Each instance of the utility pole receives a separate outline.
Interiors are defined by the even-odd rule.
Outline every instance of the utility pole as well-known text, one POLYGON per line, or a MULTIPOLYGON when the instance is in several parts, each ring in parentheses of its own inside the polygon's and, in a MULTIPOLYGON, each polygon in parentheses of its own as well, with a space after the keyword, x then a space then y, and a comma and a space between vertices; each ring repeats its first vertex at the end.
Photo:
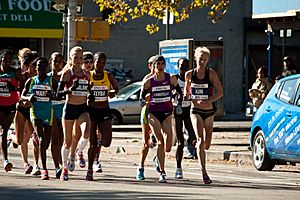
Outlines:
POLYGON ((169 0, 167 2, 167 8, 166 13, 167 17, 166 15, 167 20, 165 21, 167 21, 166 24, 166 40, 169 40, 169 35, 170 21, 169 23, 170 19, 170 13, 168 8, 169 4, 169 0))
POLYGON ((68 3, 68 12, 67 21, 68 26, 67 49, 67 60, 70 56, 69 53, 71 49, 72 48, 76 45, 75 36, 75 21, 76 13, 77 1, 75 0, 69 0, 68 3))

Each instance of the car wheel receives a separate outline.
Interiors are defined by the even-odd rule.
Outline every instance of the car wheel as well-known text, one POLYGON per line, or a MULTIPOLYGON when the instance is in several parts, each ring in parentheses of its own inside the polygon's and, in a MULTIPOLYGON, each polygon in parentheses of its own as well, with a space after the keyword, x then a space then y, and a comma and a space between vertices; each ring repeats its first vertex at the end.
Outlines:
POLYGON ((271 170, 274 168, 275 164, 274 162, 270 157, 267 150, 263 132, 261 129, 256 135, 253 141, 253 148, 252 153, 253 163, 256 169, 260 171, 271 170))
POLYGON ((123 122, 121 114, 117 111, 115 110, 111 110, 111 121, 113 125, 123 124, 121 123, 123 122))

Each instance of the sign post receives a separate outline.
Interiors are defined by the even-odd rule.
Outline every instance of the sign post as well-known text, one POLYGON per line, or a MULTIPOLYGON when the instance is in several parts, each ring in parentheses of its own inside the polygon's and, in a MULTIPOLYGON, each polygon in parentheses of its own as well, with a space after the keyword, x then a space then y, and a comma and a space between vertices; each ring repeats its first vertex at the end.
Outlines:
POLYGON ((68 30, 67 47, 67 58, 71 57, 70 56, 69 53, 71 49, 72 48, 76 45, 75 36, 75 26, 76 8, 77 4, 76 0, 69 0, 68 5, 68 16, 67 14, 68 30))
POLYGON ((272 61, 272 54, 273 38, 273 33, 271 25, 268 23, 266 32, 268 37, 268 49, 267 47, 268 55, 268 77, 271 78, 272 61))

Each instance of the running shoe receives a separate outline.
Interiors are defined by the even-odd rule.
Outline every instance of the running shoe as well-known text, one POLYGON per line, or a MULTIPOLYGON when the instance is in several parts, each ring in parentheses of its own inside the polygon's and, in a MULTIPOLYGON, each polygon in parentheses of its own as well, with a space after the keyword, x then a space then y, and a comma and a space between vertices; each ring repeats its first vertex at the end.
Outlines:
POLYGON ((204 175, 203 176, 203 183, 206 184, 211 184, 212 182, 208 175, 206 174, 204 175))
POLYGON ((7 147, 8 147, 12 144, 14 148, 18 148, 18 144, 14 142, 15 137, 16 139, 15 131, 10 130, 8 131, 7 142, 7 147))
POLYGON ((68 169, 71 173, 72 172, 75 170, 75 157, 71 157, 73 158, 69 158, 68 161, 68 169))
POLYGON ((195 156, 191 154, 188 154, 188 155, 183 158, 185 159, 194 159, 195 156))
POLYGON ((161 173, 159 179, 159 183, 167 183, 167 177, 165 173, 161 173))
POLYGON ((61 167, 57 167, 55 171, 56 175, 56 178, 59 179, 61 175, 62 171, 62 168, 61 167))
POLYGON ((93 171, 100 173, 102 173, 102 167, 100 162, 96 161, 95 161, 93 165, 93 171))
POLYGON ((41 175, 41 171, 39 167, 38 166, 34 166, 32 171, 31 174, 31 175, 36 176, 41 175))
POLYGON ((49 178, 48 171, 46 170, 42 170, 41 176, 41 180, 49 180, 49 178))
POLYGON ((94 180, 93 177, 93 170, 89 169, 87 172, 86 179, 88 181, 93 181, 94 180))
POLYGON ((17 149, 18 148, 18 144, 13 142, 12 143, 14 148, 17 149))
POLYGON ((4 169, 6 172, 11 171, 13 166, 12 163, 11 164, 8 160, 4 160, 3 164, 4 168, 4 169))
POLYGON ((28 162, 24 167, 24 173, 26 174, 30 174, 32 172, 33 168, 28 162))
POLYGON ((77 155, 77 163, 80 168, 84 168, 85 166, 85 161, 83 155, 83 153, 82 152, 78 152, 77 155))
POLYGON ((60 178, 61 181, 68 181, 69 180, 68 175, 68 168, 64 167, 66 168, 63 168, 60 178))
POLYGON ((139 168, 137 168, 137 172, 136 179, 139 180, 145 180, 144 173, 144 168, 137 167, 139 168))
POLYGON ((182 168, 177 168, 175 174, 175 178, 178 179, 182 179, 183 177, 183 175, 182 168))
POLYGON ((153 163, 155 164, 156 170, 158 173, 161 173, 159 165, 159 161, 156 155, 153 159, 153 163))
POLYGON ((157 142, 156 137, 155 138, 154 134, 151 133, 150 140, 150 148, 152 149, 156 146, 157 142))

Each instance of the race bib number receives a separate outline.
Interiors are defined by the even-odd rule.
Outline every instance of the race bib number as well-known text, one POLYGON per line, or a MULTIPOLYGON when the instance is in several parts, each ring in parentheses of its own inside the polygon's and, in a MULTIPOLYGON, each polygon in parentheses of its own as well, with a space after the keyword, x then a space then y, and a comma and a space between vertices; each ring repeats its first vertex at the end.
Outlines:
POLYGON ((93 86, 92 91, 92 92, 95 97, 95 101, 98 102, 103 101, 107 101, 108 99, 108 87, 106 86, 93 86))
POLYGON ((209 98, 208 91, 208 84, 198 84, 192 83, 191 86, 191 98, 197 100, 207 100, 209 98))
MULTIPOLYGON (((87 89, 88 91, 88 81, 83 79, 79 79, 78 84, 79 84, 77 88, 73 91, 72 90, 72 95, 77 96, 82 96, 86 97, 88 94, 87 89)), ((74 81, 76 81, 75 79, 74 81)))

